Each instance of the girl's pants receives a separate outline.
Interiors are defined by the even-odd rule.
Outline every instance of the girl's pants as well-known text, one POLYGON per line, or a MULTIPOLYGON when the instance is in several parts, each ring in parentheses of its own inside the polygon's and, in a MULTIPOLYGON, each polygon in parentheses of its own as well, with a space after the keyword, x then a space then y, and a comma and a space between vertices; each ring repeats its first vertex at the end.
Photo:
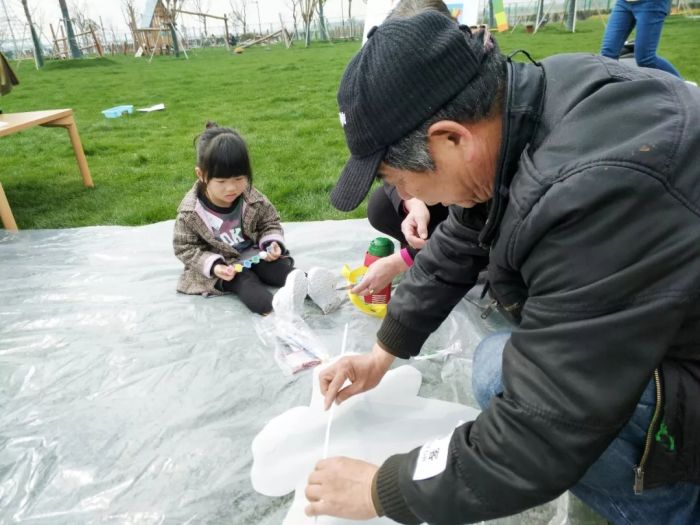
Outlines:
POLYGON ((243 272, 239 273, 230 281, 219 280, 218 289, 237 295, 246 307, 255 313, 265 315, 272 311, 272 295, 265 285, 280 287, 284 285, 287 275, 293 270, 294 260, 288 256, 272 262, 261 261, 250 268, 245 268, 243 272))
MULTIPOLYGON (((369 222, 377 230, 399 241, 402 247, 407 247, 412 258, 414 258, 418 250, 408 247, 405 237, 401 230, 401 224, 405 217, 405 213, 401 212, 397 212, 396 208, 387 195, 383 187, 380 187, 369 197, 367 213, 369 222)), ((430 237, 437 226, 437 225, 447 217, 449 212, 447 207, 438 204, 433 206, 428 207, 430 214, 430 220, 428 226, 428 233, 430 237)))
POLYGON ((601 55, 611 58, 617 59, 626 40, 636 25, 636 34, 634 48, 636 62, 639 66, 659 69, 680 77, 680 74, 671 63, 656 54, 668 6, 667 0, 639 0, 631 2, 624 0, 617 0, 613 10, 609 17, 602 44, 601 55))
MULTIPOLYGON (((570 491, 585 503, 613 524, 666 525, 683 525, 700 523, 700 485, 685 483, 675 483, 652 489, 645 489, 641 495, 635 495, 633 490, 634 476, 633 469, 642 455, 647 430, 655 408, 655 383, 652 379, 643 394, 631 418, 601 456, 570 491)), ((510 337, 510 332, 500 332, 487 337, 479 344, 474 353, 472 383, 477 402, 484 408, 489 404, 491 398, 503 392, 502 375, 502 356, 505 345, 510 337)))

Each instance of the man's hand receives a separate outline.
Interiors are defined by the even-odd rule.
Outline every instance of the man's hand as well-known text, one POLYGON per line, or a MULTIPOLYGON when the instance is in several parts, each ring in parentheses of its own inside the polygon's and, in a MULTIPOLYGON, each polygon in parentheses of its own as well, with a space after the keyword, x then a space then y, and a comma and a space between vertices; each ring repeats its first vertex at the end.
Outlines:
POLYGON ((370 390, 376 386, 389 368, 395 357, 381 348, 376 342, 369 354, 344 357, 320 372, 319 377, 320 390, 324 397, 324 409, 328 409, 334 401, 338 404, 355 395, 370 390), (346 380, 350 381, 350 385, 343 387, 346 380))
POLYGON ((219 264, 215 266, 213 271, 216 276, 223 280, 228 281, 232 281, 236 274, 234 267, 227 265, 219 264))
POLYGON ((404 201, 404 206, 408 213, 406 217, 401 224, 401 230, 405 237, 408 244, 415 249, 422 249, 428 238, 428 226, 430 219, 430 213, 427 205, 418 199, 413 198, 404 201))
POLYGON ((282 250, 278 243, 273 241, 269 246, 267 252, 267 256, 265 260, 268 262, 274 261, 280 258, 282 254, 282 250))
POLYGON ((369 266, 367 271, 363 276, 361 281, 350 290, 353 294, 360 295, 371 294, 382 289, 390 284, 395 276, 402 272, 405 272, 408 268, 400 253, 396 253, 377 260, 369 266))
POLYGON ((305 510, 307 516, 327 515, 356 520, 366 520, 377 517, 371 494, 372 481, 378 467, 364 461, 343 457, 335 457, 319 461, 309 477, 305 493, 309 504, 305 510))

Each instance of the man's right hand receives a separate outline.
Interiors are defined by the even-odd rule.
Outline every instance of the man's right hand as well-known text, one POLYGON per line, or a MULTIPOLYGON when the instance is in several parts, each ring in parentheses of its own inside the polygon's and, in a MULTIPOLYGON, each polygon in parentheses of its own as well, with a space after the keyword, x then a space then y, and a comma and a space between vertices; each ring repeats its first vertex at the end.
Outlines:
POLYGON ((334 363, 319 374, 320 391, 324 396, 324 409, 328 409, 334 401, 338 404, 357 394, 370 390, 378 384, 389 368, 395 357, 381 348, 376 342, 369 354, 344 357, 334 363), (343 387, 346 380, 350 381, 350 385, 343 387))
POLYGON ((371 295, 375 292, 381 290, 392 283, 393 278, 400 273, 405 272, 408 268, 400 253, 394 253, 394 254, 380 258, 370 265, 360 281, 349 291, 356 295, 371 295))

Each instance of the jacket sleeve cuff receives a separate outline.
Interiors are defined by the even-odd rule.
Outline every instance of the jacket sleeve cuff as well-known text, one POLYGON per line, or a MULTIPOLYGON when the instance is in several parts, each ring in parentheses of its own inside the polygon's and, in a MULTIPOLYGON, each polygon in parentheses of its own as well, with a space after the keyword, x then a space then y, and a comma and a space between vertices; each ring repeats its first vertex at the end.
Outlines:
POLYGON ((220 260, 224 261, 223 256, 216 254, 212 254, 203 261, 202 268, 202 274, 208 278, 212 277, 212 273, 215 262, 220 260))
POLYGON ((374 476, 372 481, 371 490, 371 495, 372 503, 376 512, 378 517, 381 517, 385 515, 381 504, 377 490, 377 478, 378 470, 374 476))
POLYGON ((419 354, 422 347, 429 334, 414 330, 403 325, 387 313, 377 334, 377 338, 378 342, 382 348, 391 354, 402 359, 406 359, 419 354))
POLYGON ((400 491, 399 482, 399 471, 407 455, 395 455, 388 458, 379 469, 375 475, 373 486, 372 496, 374 502, 375 494, 375 486, 377 500, 379 504, 375 503, 375 508, 379 515, 384 515, 397 522, 407 525, 419 525, 424 522, 412 512, 407 505, 400 491))
POLYGON ((260 249, 265 250, 267 246, 273 242, 277 242, 282 248, 284 244, 284 237, 280 234, 272 233, 264 236, 259 240, 258 245, 260 249))

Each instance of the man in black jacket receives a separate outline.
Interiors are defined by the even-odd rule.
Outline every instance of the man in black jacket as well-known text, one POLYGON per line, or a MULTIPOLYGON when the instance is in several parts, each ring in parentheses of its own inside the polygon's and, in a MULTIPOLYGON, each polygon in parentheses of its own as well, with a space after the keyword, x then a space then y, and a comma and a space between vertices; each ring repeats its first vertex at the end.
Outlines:
POLYGON ((487 266, 493 303, 515 324, 503 350, 497 390, 479 417, 446 436, 409 453, 391 456, 380 467, 345 457, 320 461, 307 484, 308 514, 364 519, 383 514, 401 523, 459 524, 510 515, 552 499, 570 489, 613 523, 700 523, 700 163, 700 91, 663 72, 633 68, 590 54, 554 56, 539 63, 514 63, 502 56, 485 33, 473 34, 434 12, 380 25, 345 70, 337 98, 351 157, 330 199, 340 210, 354 209, 365 197, 377 173, 406 197, 450 205, 450 217, 439 226, 396 291, 370 354, 343 358, 320 375, 326 406, 375 387, 395 358, 411 358, 476 281, 479 271, 487 266))

